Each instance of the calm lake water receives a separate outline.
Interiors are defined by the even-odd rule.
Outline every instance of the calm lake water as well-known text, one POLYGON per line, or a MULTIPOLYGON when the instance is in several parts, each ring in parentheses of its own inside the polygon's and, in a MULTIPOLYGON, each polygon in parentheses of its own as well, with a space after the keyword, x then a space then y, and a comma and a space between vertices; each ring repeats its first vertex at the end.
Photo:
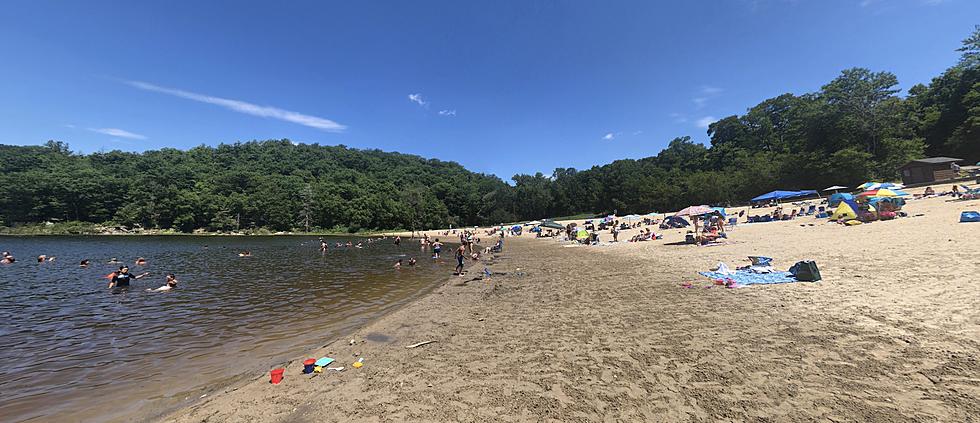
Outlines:
POLYGON ((317 237, 113 237, 0 237, 0 250, 12 252, 18 262, 0 268, 0 421, 138 421, 151 419, 216 388, 297 357, 426 292, 453 269, 452 256, 437 263, 421 252, 417 241, 406 240, 397 248, 390 239, 363 244, 365 248, 333 247, 340 238, 326 238, 331 249, 321 254, 317 237), (107 263, 113 256, 130 265, 134 274, 151 271, 151 275, 134 282, 127 292, 112 293, 104 277, 120 265, 107 263), (166 273, 176 273, 180 285, 171 292, 145 292, 163 285, 166 273), (419 266, 396 270, 391 266, 399 258, 418 257, 419 266), (56 256, 54 262, 36 263, 37 255, 56 256), (238 258, 238 250, 251 250, 252 257, 238 258), (147 258, 146 266, 134 266, 137 256, 147 258), (79 268, 81 259, 91 259, 90 268, 79 268))

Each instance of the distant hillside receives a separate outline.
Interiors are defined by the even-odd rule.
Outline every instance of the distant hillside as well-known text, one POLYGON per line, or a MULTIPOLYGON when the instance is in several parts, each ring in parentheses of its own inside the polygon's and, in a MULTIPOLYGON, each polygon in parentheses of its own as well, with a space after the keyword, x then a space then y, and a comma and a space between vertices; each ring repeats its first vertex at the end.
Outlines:
POLYGON ((169 228, 186 231, 202 228, 218 232, 259 227, 275 230, 359 230, 365 228, 425 228, 480 224, 496 218, 492 202, 494 192, 510 188, 497 177, 470 172, 457 164, 396 153, 302 144, 296 145, 287 140, 196 147, 187 151, 166 149, 138 154, 116 151, 86 155, 71 154, 66 144, 52 141, 43 146, 0 146, 0 184, 8 188, 0 192, 0 218, 4 224, 65 220, 89 222, 110 222, 128 227, 169 228))

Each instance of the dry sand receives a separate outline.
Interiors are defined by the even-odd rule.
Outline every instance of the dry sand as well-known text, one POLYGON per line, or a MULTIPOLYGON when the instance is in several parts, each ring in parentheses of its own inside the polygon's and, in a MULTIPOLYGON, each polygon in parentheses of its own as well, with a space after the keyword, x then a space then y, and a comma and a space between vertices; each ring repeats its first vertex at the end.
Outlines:
POLYGON ((451 279, 427 296, 318 351, 309 352, 288 365, 283 384, 269 385, 266 372, 164 419, 179 422, 449 421, 796 421, 959 422, 980 420, 980 224, 957 224, 959 211, 980 209, 980 201, 954 202, 936 198, 911 201, 904 210, 920 216, 847 228, 809 217, 787 222, 741 225, 731 230, 727 244, 707 247, 674 244, 683 239, 684 230, 667 231, 663 240, 590 247, 571 246, 548 239, 509 239, 503 253, 471 267, 471 276, 451 279), (769 255, 784 269, 801 259, 817 260, 824 281, 740 288, 685 289, 681 283, 710 284, 696 273, 720 262, 741 266, 748 255, 769 255), (311 377, 300 374, 302 357, 336 357, 348 370, 311 377), (473 280, 484 265, 498 273, 488 280, 473 280), (355 355, 366 358, 362 369, 351 369, 355 355), (430 340, 437 342, 410 350, 404 346, 430 340))

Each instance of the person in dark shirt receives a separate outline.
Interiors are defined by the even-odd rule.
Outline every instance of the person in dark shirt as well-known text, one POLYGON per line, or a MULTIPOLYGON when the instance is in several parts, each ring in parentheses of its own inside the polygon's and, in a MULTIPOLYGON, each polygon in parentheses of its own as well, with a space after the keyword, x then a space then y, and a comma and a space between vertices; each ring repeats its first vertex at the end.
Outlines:
POLYGON ((109 288, 120 287, 129 287, 131 280, 139 279, 145 276, 149 275, 149 272, 145 272, 139 275, 134 275, 130 273, 128 266, 122 266, 117 273, 113 275, 108 286, 109 288))

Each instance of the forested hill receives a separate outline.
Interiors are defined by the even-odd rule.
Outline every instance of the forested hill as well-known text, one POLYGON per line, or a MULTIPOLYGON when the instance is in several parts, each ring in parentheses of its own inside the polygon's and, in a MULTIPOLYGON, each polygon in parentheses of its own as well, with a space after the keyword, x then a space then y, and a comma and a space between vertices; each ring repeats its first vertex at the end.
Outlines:
POLYGON ((218 232, 249 228, 357 231, 364 228, 427 228, 483 222, 493 218, 493 207, 482 208, 485 197, 508 186, 495 176, 472 173, 457 164, 396 153, 304 144, 296 145, 287 140, 199 146, 187 151, 165 149, 138 154, 116 151, 86 155, 72 154, 64 143, 50 141, 44 146, 0 146, 0 183, 7 188, 0 192, 0 218, 6 224, 60 220, 107 222, 128 227, 165 228, 187 231, 202 228, 218 232))
POLYGON ((137 154, 116 151, 86 155, 72 154, 65 143, 52 141, 41 147, 0 146, 0 226, 66 220, 167 229, 228 231, 242 229, 300 230, 421 229, 495 223, 583 213, 670 211, 690 205, 736 203, 774 189, 817 189, 836 184, 852 186, 865 181, 898 178, 897 168, 909 160, 929 155, 964 158, 971 164, 980 160, 980 25, 961 47, 962 59, 926 85, 912 86, 904 97, 898 95, 898 79, 894 74, 858 68, 845 70, 818 91, 800 95, 786 94, 760 102, 742 115, 727 117, 709 125, 710 146, 692 142, 689 137, 676 138, 657 156, 636 160, 623 160, 585 170, 557 169, 550 175, 515 175, 513 187, 496 177, 469 172, 458 164, 395 153, 292 143, 286 140, 197 147, 187 151, 168 149, 137 154))

